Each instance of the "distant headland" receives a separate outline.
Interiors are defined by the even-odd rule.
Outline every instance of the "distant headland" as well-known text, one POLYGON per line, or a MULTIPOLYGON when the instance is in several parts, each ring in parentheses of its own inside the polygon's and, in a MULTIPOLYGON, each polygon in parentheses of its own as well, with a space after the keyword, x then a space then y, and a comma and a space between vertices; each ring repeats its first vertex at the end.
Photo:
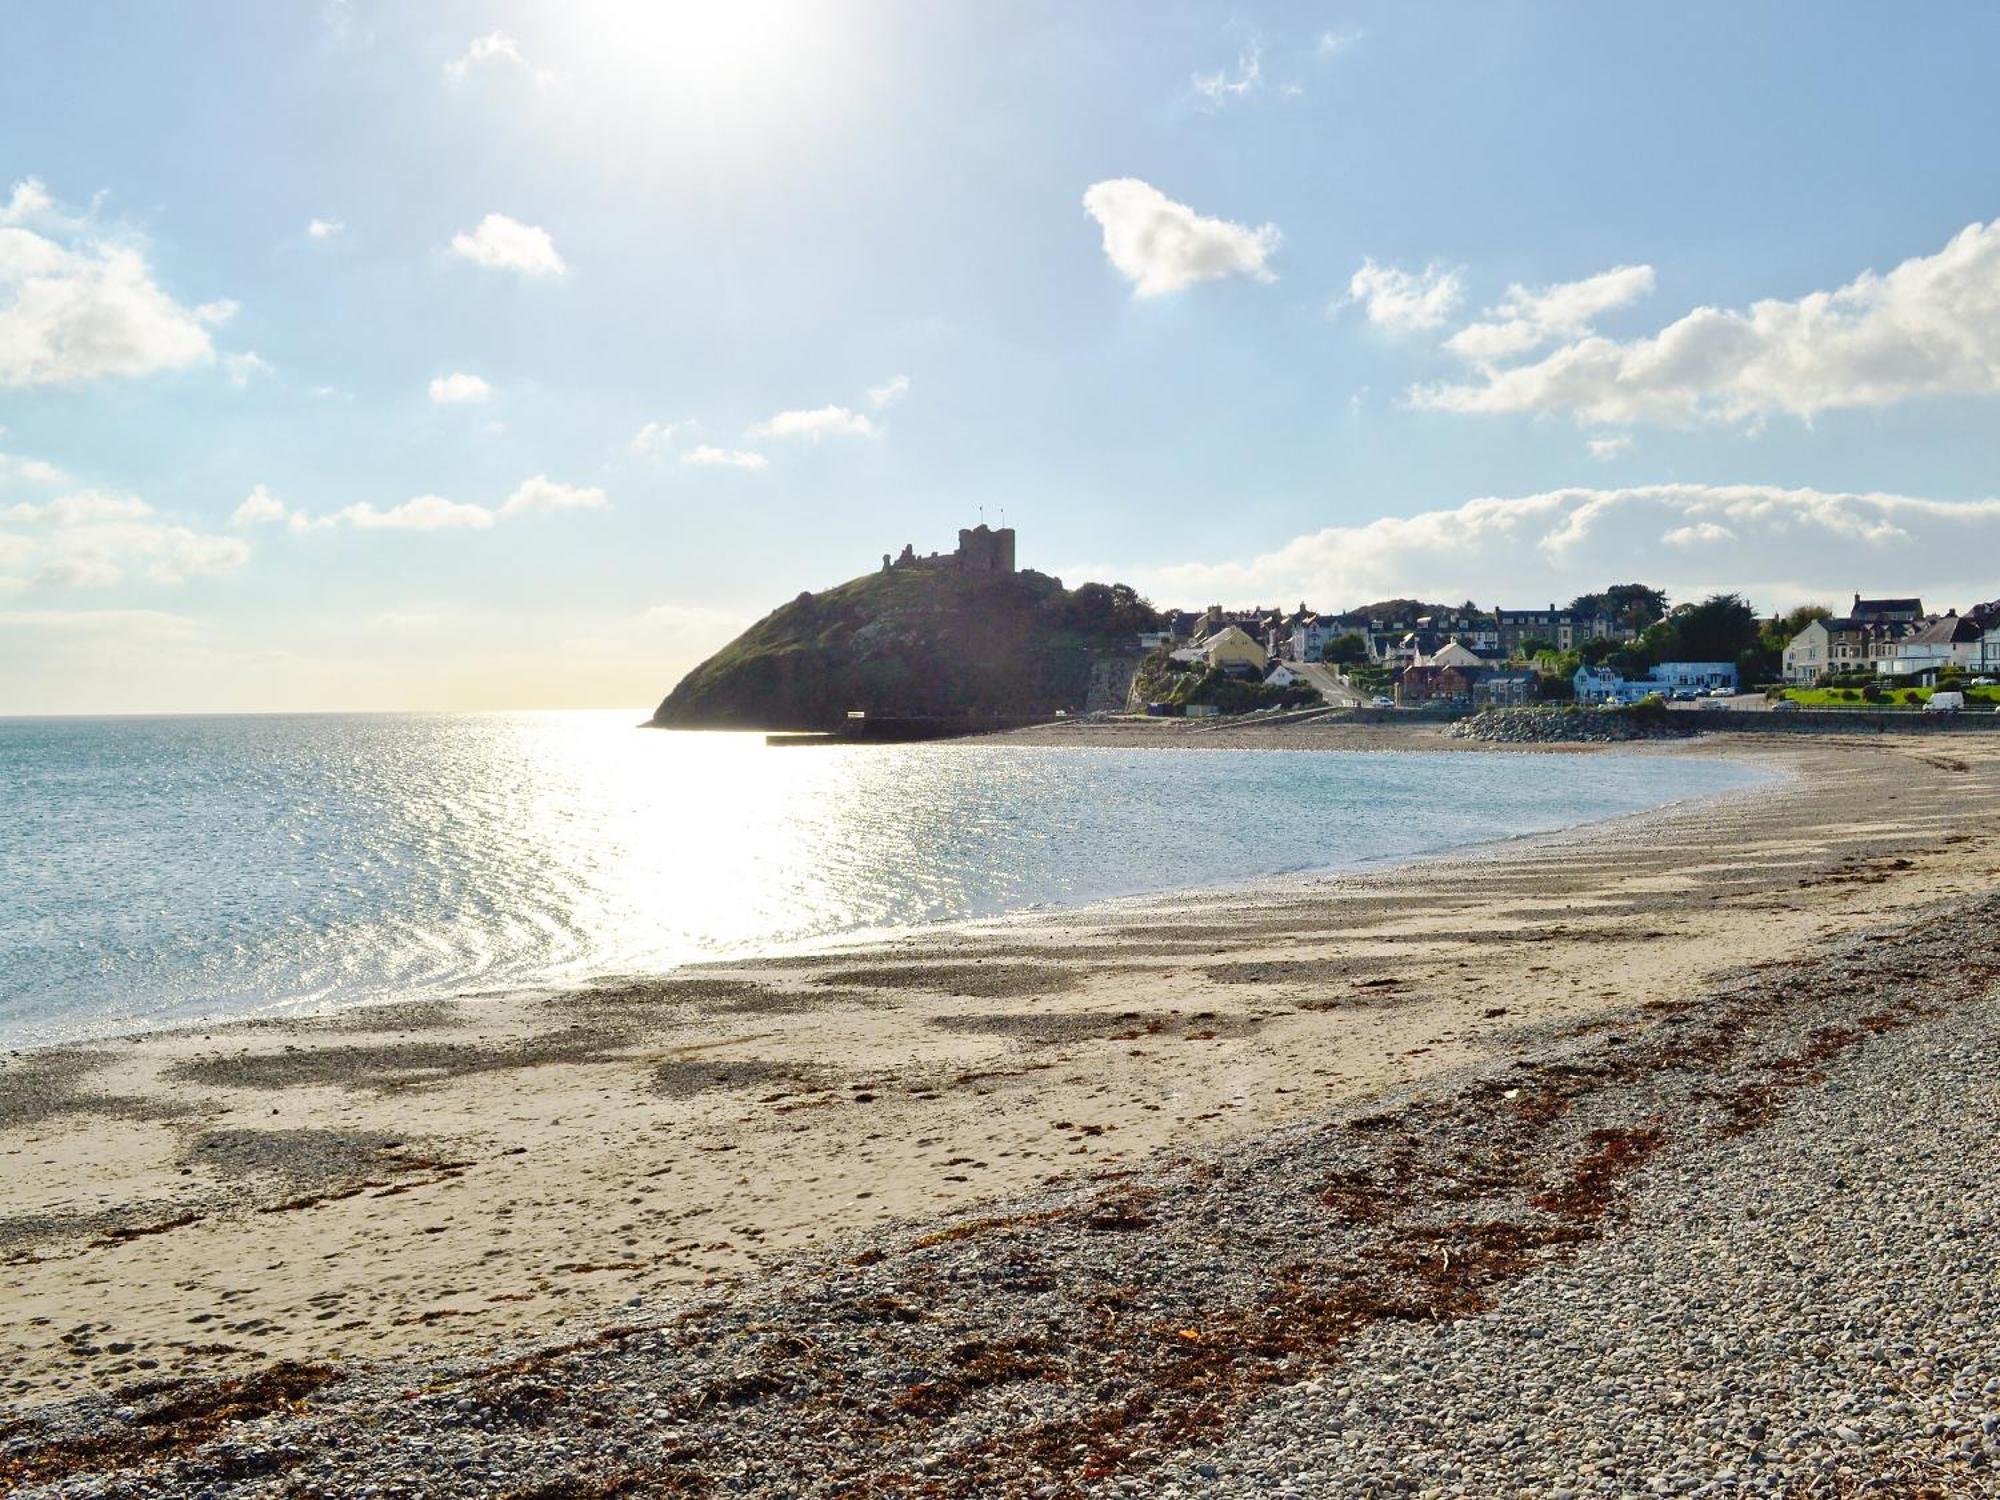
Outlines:
POLYGON ((818 593, 806 592, 773 611, 692 671, 662 701, 650 722, 657 727, 825 731, 843 725, 850 714, 977 723, 1052 716, 1059 711, 1121 707, 1143 653, 1141 637, 1159 628, 1160 614, 1126 585, 1087 583, 1071 591, 1057 578, 1017 565, 1015 531, 982 524, 959 530, 956 550, 919 556, 908 543, 875 571, 818 593))

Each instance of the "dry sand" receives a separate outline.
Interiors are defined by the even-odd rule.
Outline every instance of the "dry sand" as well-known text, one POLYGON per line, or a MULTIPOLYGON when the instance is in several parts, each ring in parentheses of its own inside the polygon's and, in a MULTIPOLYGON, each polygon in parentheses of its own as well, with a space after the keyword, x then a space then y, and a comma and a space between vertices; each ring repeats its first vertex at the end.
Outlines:
MULTIPOLYGON (((1274 883, 1019 920, 566 993, 375 1009, 323 1021, 238 1024, 9 1057, 0 1063, 0 1355, 9 1405, 176 1376, 231 1374, 276 1356, 324 1359, 482 1352, 617 1321, 624 1306, 750 1274, 762 1260, 1073 1174, 1252 1132, 1520 1047, 1687 993, 1722 968, 1784 957, 1922 902, 1992 887, 2000 855, 2000 737, 1766 736, 1620 753, 1728 755, 1781 769, 1782 783, 1708 804, 1371 875, 1274 883)), ((1166 735, 1147 727, 1050 731, 1066 743, 1281 743, 1324 748, 1450 748, 1429 730, 1327 728, 1267 742, 1268 731, 1166 735)))

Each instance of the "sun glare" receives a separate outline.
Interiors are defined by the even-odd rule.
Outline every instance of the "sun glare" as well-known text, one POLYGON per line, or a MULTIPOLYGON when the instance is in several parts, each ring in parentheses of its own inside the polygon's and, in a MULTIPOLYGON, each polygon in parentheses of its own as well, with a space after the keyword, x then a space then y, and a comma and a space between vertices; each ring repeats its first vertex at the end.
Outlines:
POLYGON ((592 71, 656 89, 667 102, 695 98, 712 107, 733 101, 752 106, 794 88, 813 71, 826 68, 835 41, 834 8, 805 0, 710 0, 706 3, 657 3, 653 0, 588 0, 571 11, 571 44, 592 71))

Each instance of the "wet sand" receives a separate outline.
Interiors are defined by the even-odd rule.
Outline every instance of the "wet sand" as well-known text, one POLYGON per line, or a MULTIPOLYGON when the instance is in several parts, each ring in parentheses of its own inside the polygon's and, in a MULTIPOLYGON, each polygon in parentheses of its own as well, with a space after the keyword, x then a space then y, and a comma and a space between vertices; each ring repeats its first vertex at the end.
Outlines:
MULTIPOLYGON (((485 1353, 532 1341, 559 1341, 818 1244, 865 1241, 888 1222, 967 1211, 984 1199, 1238 1137, 1614 1023, 1627 1029, 1729 967, 1783 959, 1921 904, 1992 889, 2000 861, 2000 745, 1871 736, 1727 740, 1619 753, 1733 756, 1784 772, 1781 784, 1697 806, 1371 875, 1261 883, 550 994, 383 1008, 323 1020, 238 1024, 6 1057, 0 1064, 0 1254, 6 1265, 3 1398, 14 1407, 177 1377, 240 1374, 276 1357, 336 1361, 485 1353)), ((1447 748, 1430 731, 1329 729, 1283 741, 1318 748, 1447 748)), ((1254 744, 1252 728, 1199 741, 1254 744)))

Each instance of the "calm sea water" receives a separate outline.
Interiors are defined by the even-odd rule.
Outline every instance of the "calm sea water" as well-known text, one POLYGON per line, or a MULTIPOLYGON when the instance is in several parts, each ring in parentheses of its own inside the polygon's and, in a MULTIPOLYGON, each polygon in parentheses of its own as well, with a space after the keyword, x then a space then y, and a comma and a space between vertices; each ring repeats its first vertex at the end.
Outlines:
POLYGON ((835 935, 1405 857, 1602 818, 1747 785, 1757 772, 1700 759, 1049 749, 971 744, 767 750, 758 736, 640 732, 625 713, 0 720, 0 1041, 15 1045, 205 1017, 281 1013, 641 971, 835 935))

